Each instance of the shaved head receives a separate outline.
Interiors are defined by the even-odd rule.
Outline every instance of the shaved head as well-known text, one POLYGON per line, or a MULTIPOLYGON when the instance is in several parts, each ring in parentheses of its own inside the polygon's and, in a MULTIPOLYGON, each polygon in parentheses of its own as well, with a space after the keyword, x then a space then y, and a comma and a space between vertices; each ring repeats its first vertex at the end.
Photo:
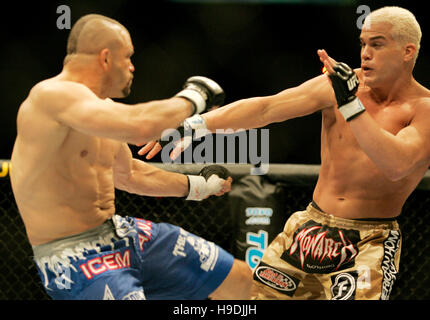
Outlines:
POLYGON ((113 51, 121 46, 126 41, 125 38, 129 36, 127 29, 116 20, 97 14, 90 14, 82 17, 75 23, 70 32, 67 44, 67 54, 64 60, 64 64, 71 60, 76 54, 97 54, 103 49, 107 48, 113 51))
POLYGON ((130 92, 133 78, 134 67, 131 60, 134 50, 130 35, 126 28, 116 20, 97 14, 90 14, 82 17, 76 21, 70 32, 67 43, 67 54, 63 63, 63 69, 68 77, 85 84, 89 87, 101 97, 119 98, 127 96, 130 92))

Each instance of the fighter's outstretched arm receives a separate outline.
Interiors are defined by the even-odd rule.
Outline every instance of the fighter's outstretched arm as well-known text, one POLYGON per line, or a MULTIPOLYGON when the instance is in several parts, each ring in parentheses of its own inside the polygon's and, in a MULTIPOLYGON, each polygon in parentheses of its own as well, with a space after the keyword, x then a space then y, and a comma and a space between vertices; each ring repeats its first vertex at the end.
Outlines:
POLYGON ((215 195, 219 196, 231 190, 232 177, 220 177, 220 166, 212 166, 208 167, 203 176, 193 176, 167 171, 156 167, 137 159, 132 158, 132 152, 126 143, 123 143, 115 158, 114 173, 114 183, 116 188, 131 193, 147 196, 180 197, 187 197, 187 200, 201 200, 206 198, 211 195, 215 195))
POLYGON ((223 100, 223 91, 214 81, 203 77, 191 77, 185 82, 184 89, 173 98, 131 105, 115 102, 110 99, 100 99, 87 87, 79 83, 68 81, 45 81, 35 86, 30 93, 29 99, 33 100, 32 105, 39 109, 38 112, 44 112, 60 124, 74 129, 85 134, 108 138, 135 144, 146 142, 159 137, 165 129, 176 128, 188 116, 196 112, 200 113, 211 106, 223 100))
MULTIPOLYGON (((337 103, 328 77, 324 75, 320 75, 303 83, 299 86, 287 89, 275 95, 260 97, 255 97, 239 100, 196 117, 196 122, 193 117, 185 120, 184 125, 189 123, 189 127, 193 129, 204 129, 208 132, 214 132, 218 129, 230 129, 235 130, 257 128, 265 126, 271 123, 284 121, 290 119, 307 115, 326 108, 332 107, 337 103)), ((151 141, 139 150, 139 155, 147 154, 146 158, 150 159, 156 155, 162 148, 160 144, 155 141, 151 141)), ((190 143, 189 139, 177 145, 171 154, 171 158, 175 159, 190 143)))
POLYGON ((287 89, 275 95, 263 97, 256 97, 240 100, 201 115, 205 121, 208 130, 213 132, 217 129, 231 129, 235 130, 242 129, 259 128, 275 122, 281 122, 290 119, 307 115, 331 106, 335 105, 335 98, 329 81, 325 75, 321 75, 307 81, 296 87, 287 89))
POLYGON ((131 105, 116 102, 110 99, 100 99, 87 87, 78 83, 67 81, 60 82, 42 82, 35 86, 30 93, 29 97, 32 101, 32 107, 37 108, 39 113, 44 113, 61 125, 85 134, 132 143, 137 143, 150 140, 158 137, 163 129, 177 126, 186 117, 192 114, 193 107, 191 102, 179 97, 131 105))

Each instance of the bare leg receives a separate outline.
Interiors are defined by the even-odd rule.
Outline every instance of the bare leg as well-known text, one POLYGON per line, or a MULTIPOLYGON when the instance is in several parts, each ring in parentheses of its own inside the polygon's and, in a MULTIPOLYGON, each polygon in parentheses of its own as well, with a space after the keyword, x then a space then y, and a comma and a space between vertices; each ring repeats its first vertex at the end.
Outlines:
POLYGON ((252 276, 252 272, 249 266, 244 262, 235 258, 232 268, 227 276, 220 286, 212 293, 209 297, 213 299, 224 300, 246 300, 250 299, 251 288, 253 280, 252 276))

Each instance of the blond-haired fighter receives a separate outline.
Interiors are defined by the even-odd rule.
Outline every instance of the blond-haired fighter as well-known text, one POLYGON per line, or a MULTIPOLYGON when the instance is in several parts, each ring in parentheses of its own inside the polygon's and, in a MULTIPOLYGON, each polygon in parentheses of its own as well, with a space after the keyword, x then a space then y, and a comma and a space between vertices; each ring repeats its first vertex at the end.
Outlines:
POLYGON ((183 89, 174 98, 131 105, 115 102, 109 99, 128 95, 133 77, 134 67, 130 59, 134 49, 127 29, 115 20, 99 15, 87 15, 77 21, 70 32, 63 70, 59 75, 36 84, 20 107, 17 120, 18 132, 11 159, 12 165, 11 179, 14 195, 24 223, 42 281, 49 295, 56 299, 187 299, 225 298, 244 299, 248 297, 253 277, 247 265, 240 261, 234 261, 233 257, 216 245, 175 226, 115 214, 115 188, 142 195, 184 197, 190 200, 201 200, 211 195, 220 195, 230 190, 231 178, 219 173, 220 167, 209 167, 199 176, 190 176, 164 171, 133 158, 127 143, 140 143, 158 137, 164 129, 175 127, 188 116, 222 102, 223 90, 213 81, 203 77, 193 77, 187 80, 183 89))
MULTIPOLYGON (((384 7, 371 13, 366 19, 360 36, 361 48, 361 68, 354 70, 330 58, 325 50, 318 50, 318 56, 328 71, 329 75, 322 75, 272 96, 243 99, 207 113, 186 120, 185 124, 196 129, 205 127, 211 131, 220 128, 234 129, 262 127, 270 123, 283 121, 321 111, 322 115, 321 150, 321 169, 313 195, 313 201, 305 210, 294 213, 287 222, 284 229, 269 246, 254 273, 253 298, 262 299, 388 299, 399 269, 401 235, 396 219, 408 197, 418 184, 430 165, 430 91, 418 83, 412 75, 420 46, 421 32, 418 22, 410 11, 397 7, 384 7)), ((151 149, 152 143, 146 146, 142 153, 151 149)))

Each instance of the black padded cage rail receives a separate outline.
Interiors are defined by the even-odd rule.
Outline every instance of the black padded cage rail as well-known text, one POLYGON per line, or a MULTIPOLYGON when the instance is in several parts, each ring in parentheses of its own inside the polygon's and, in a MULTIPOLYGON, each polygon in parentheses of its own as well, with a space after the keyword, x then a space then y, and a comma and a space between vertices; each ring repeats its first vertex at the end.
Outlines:
MULTIPOLYGON (((219 197, 212 197, 200 202, 186 201, 182 198, 163 198, 139 196, 116 190, 117 214, 144 218, 157 222, 169 222, 214 242, 235 255, 235 249, 237 230, 237 218, 235 213, 230 210, 230 194, 219 197)), ((41 300, 48 299, 33 263, 31 247, 27 240, 23 223, 16 206, 8 175, 10 164, 8 160, 0 160, 0 300, 41 300)), ((390 300, 419 300, 430 299, 430 254, 430 217, 429 213, 430 199, 430 173, 428 172, 405 203, 402 214, 398 220, 402 231, 403 241, 399 273, 391 294, 390 300)), ((299 165, 271 164, 269 172, 260 178, 282 186, 279 190, 285 214, 284 221, 295 211, 304 209, 310 202, 319 171, 319 165, 299 165)), ((186 165, 150 163, 166 170, 196 175, 204 165, 192 164, 186 165)), ((232 192, 241 179, 249 176, 252 166, 240 164, 226 165, 234 179, 232 192)))

